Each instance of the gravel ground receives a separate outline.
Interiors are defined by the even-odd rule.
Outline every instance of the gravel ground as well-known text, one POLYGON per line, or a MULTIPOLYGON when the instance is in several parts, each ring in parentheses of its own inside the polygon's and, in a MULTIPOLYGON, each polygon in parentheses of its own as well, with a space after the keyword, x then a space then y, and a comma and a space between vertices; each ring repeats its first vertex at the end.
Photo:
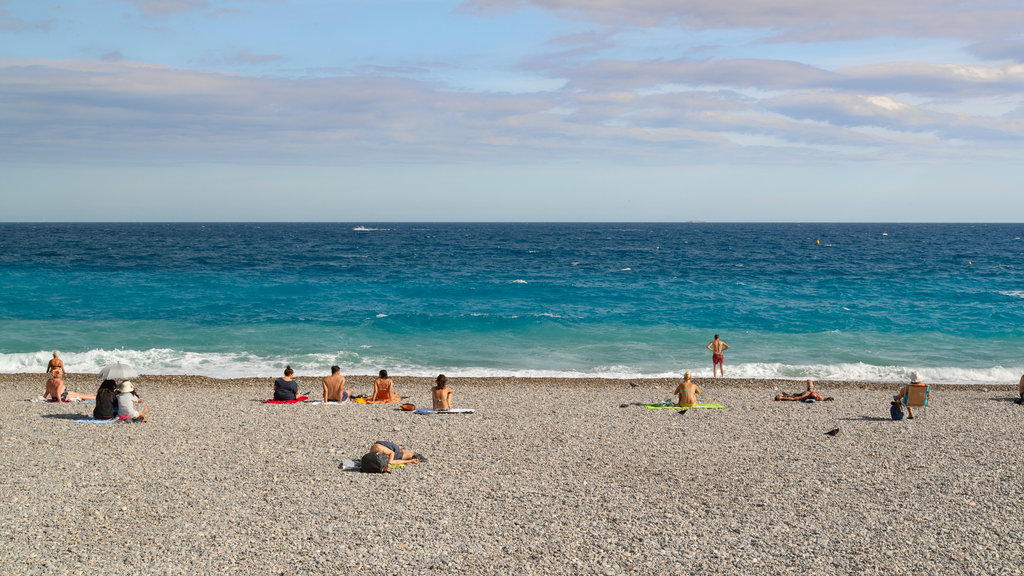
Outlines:
MULTIPOLYGON (((667 399, 677 382, 636 380, 451 379, 456 406, 477 408, 473 415, 413 415, 390 405, 265 405, 258 402, 271 393, 271 379, 219 380, 187 376, 143 377, 135 381, 144 404, 152 410, 147 424, 76 424, 93 406, 30 402, 44 390, 42 375, 0 375, 0 402, 8 408, 0 424, 0 574, 350 574, 864 574, 1020 574, 1024 559, 1024 430, 1024 407, 1012 403, 1016 387, 936 387, 926 416, 894 423, 888 417, 889 384, 819 382, 817 388, 836 402, 810 404, 771 402, 778 390, 800 391, 801 383, 774 381, 700 381, 703 402, 721 402, 727 410, 655 410, 619 404, 667 399), (424 454, 428 460, 381 476, 341 471, 341 460, 359 457, 377 439, 389 439, 424 454)), ((396 389, 416 404, 429 405, 428 380, 395 377, 396 389)), ((67 379, 71 391, 93 393, 98 381, 76 373, 67 379)), ((370 377, 351 377, 348 388, 369 393, 370 377)), ((300 389, 319 397, 318 379, 300 378, 300 389)))

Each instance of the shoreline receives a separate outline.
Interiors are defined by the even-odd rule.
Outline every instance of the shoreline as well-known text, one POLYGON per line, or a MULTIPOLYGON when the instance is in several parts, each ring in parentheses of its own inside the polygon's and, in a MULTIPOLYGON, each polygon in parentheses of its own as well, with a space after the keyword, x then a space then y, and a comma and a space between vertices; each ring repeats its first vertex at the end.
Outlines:
MULTIPOLYGON (((454 387, 542 386, 565 388, 612 388, 632 385, 646 387, 675 387, 683 378, 617 378, 493 376, 479 377, 449 376, 448 381, 454 387)), ((139 384, 156 383, 181 386, 224 387, 243 385, 266 385, 270 387, 276 377, 256 377, 222 378, 198 375, 175 374, 143 375, 130 380, 139 384)), ((806 379, 777 379, 727 378, 692 378, 699 387, 773 390, 803 388, 806 379)), ((857 389, 874 391, 898 389, 907 383, 858 380, 815 380, 815 385, 820 389, 857 389)), ((927 383, 934 389, 988 392, 993 391, 1016 391, 1019 384, 959 384, 927 383)), ((417 390, 428 388, 434 384, 432 377, 390 375, 400 390, 408 386, 417 390)), ((0 386, 34 380, 44 382, 47 376, 40 373, 0 373, 0 386)), ((67 372, 68 387, 76 392, 89 393, 73 387, 89 382, 99 385, 99 380, 94 374, 67 372)), ((346 389, 353 387, 368 388, 371 392, 375 375, 354 375, 346 377, 346 389)), ((318 393, 323 376, 296 376, 301 388, 315 387, 314 393, 318 393)))

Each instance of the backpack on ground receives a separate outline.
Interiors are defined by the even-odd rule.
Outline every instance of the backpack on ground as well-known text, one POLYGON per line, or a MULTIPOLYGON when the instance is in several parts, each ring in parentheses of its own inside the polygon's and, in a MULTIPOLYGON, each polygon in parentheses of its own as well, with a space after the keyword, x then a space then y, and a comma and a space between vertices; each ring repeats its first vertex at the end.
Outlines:
POLYGON ((387 455, 376 452, 371 452, 366 454, 362 457, 360 462, 361 464, 360 468, 362 472, 375 473, 380 473, 387 472, 389 463, 387 455))

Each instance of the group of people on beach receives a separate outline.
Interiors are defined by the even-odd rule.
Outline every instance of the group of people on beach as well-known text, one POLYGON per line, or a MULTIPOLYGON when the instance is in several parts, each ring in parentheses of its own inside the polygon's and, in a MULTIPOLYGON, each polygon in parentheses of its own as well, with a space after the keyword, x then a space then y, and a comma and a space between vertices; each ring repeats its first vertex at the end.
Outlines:
MULTIPOLYGON (((369 396, 352 396, 345 388, 346 382, 345 377, 341 375, 339 366, 335 365, 331 367, 331 374, 322 379, 322 402, 343 403, 351 399, 365 403, 398 403, 403 399, 395 390, 393 381, 389 376, 387 370, 381 369, 374 383, 373 393, 369 396)), ((284 371, 284 375, 274 381, 274 389, 273 400, 289 402, 297 401, 304 397, 299 394, 298 384, 295 380, 294 371, 289 364, 284 371)), ((435 380, 435 384, 431 389, 433 410, 444 411, 450 410, 453 392, 445 375, 440 373, 435 380)))
POLYGON ((149 411, 149 406, 138 410, 139 397, 132 382, 125 380, 119 385, 112 379, 103 380, 95 395, 82 394, 69 391, 65 385, 64 380, 66 373, 59 351, 55 351, 46 368, 50 376, 46 382, 43 398, 54 402, 95 401, 96 405, 93 412, 93 418, 106 420, 118 418, 134 421, 144 421, 146 415, 149 411))

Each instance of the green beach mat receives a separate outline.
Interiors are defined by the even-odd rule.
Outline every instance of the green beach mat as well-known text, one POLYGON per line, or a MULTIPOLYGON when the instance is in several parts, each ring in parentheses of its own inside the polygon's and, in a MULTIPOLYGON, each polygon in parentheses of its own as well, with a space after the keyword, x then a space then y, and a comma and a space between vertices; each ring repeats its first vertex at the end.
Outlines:
POLYGON ((643 405, 650 409, 725 409, 724 405, 717 403, 698 403, 696 406, 682 407, 676 404, 652 403, 648 403, 643 405))

